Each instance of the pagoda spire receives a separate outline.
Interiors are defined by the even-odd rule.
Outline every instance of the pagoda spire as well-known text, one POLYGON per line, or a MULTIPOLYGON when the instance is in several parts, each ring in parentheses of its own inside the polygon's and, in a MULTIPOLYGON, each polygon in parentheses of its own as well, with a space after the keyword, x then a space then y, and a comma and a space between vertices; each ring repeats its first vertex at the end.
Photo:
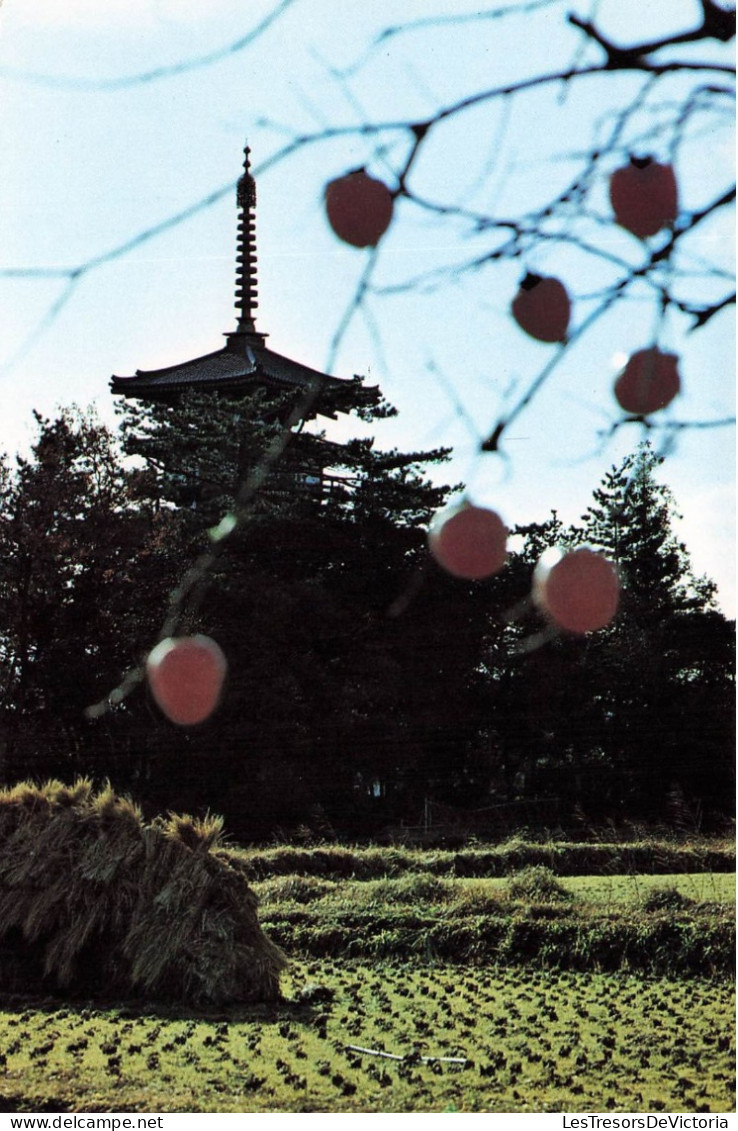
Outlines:
POLYGON ((360 406, 372 406, 380 403, 380 393, 377 387, 365 388, 360 378, 342 379, 319 371, 268 348, 265 340, 267 336, 255 328, 254 315, 257 305, 257 262, 255 228, 256 186, 250 170, 250 148, 245 146, 243 172, 237 183, 238 231, 236 289, 237 328, 225 334, 226 343, 222 348, 177 364, 154 370, 138 370, 131 377, 112 376, 111 386, 114 393, 144 401, 176 403, 183 392, 190 389, 237 397, 262 389, 268 393, 298 395, 310 393, 310 405, 305 419, 313 419, 317 414, 335 420, 339 413, 350 413, 360 406), (319 401, 312 396, 317 383, 320 391, 319 401))
POLYGON ((250 147, 246 145, 244 155, 244 171, 237 184, 237 203, 239 211, 235 302, 238 318, 237 335, 247 335, 263 341, 264 336, 257 331, 255 325, 255 311, 258 306, 257 267, 257 257, 255 227, 256 187, 254 179, 250 171, 250 147))

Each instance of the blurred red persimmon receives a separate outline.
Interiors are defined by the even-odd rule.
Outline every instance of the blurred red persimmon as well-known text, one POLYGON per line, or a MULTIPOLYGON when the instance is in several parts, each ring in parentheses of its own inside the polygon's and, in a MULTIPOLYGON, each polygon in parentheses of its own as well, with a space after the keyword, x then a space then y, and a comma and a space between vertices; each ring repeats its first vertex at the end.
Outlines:
POLYGON ((507 560, 507 528, 497 513, 489 509, 462 502, 437 513, 430 526, 428 539, 430 552, 441 567, 456 577, 474 580, 483 579, 500 571, 507 560))
POLYGON ((218 706, 227 669, 227 661, 216 641, 202 634, 189 637, 167 638, 156 645, 149 655, 146 664, 146 674, 155 701, 164 714, 174 723, 184 726, 194 725, 207 719, 218 706))
POLYGON ((621 407, 630 414, 644 416, 666 407, 679 393, 681 384, 678 368, 678 355, 663 353, 656 347, 638 351, 631 356, 622 372, 616 380, 614 387, 614 394, 621 407))
POLYGON ((583 634, 605 627, 614 617, 618 608, 620 585, 617 571, 613 564, 601 554, 586 546, 567 552, 556 549, 544 552, 535 568, 533 578, 533 598, 546 615, 559 627, 576 634, 583 634))
POLYGON ((571 302, 566 288, 558 279, 551 277, 544 277, 528 273, 522 281, 519 289, 512 303, 512 313, 519 326, 532 337, 544 342, 553 342, 562 341, 566 338, 571 312, 571 302))

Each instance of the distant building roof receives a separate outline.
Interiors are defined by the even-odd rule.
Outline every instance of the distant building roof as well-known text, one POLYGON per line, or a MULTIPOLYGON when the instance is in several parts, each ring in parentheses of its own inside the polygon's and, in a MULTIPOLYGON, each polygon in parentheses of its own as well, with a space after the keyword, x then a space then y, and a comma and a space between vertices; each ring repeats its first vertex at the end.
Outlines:
POLYGON ((265 386, 279 392, 318 390, 309 415, 319 414, 335 418, 338 412, 348 412, 357 407, 375 404, 381 399, 378 387, 364 387, 362 378, 343 379, 328 375, 273 351, 265 345, 265 335, 256 330, 254 314, 257 304, 257 261, 255 231, 256 187, 249 167, 249 147, 245 148, 244 172, 237 185, 237 201, 239 209, 236 303, 238 322, 237 330, 226 335, 226 347, 203 356, 157 370, 137 370, 134 376, 112 376, 111 384, 112 393, 147 400, 167 400, 188 389, 224 392, 245 393, 265 386))

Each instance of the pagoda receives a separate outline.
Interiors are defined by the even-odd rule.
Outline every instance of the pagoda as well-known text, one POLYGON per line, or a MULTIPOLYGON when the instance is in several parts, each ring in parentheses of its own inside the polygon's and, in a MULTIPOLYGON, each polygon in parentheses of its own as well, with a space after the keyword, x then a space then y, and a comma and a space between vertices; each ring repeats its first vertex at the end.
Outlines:
POLYGON ((236 306, 238 321, 236 331, 225 334, 226 344, 221 349, 179 364, 153 370, 137 370, 134 376, 112 376, 111 384, 112 393, 142 400, 172 402, 187 390, 238 396, 262 390, 279 395, 293 392, 298 396, 305 396, 309 405, 302 419, 311 419, 318 415, 336 419, 338 414, 377 404, 381 398, 378 387, 365 387, 361 378, 343 379, 323 373, 267 348, 264 335, 255 326, 255 311, 257 307, 257 256, 255 230, 256 186, 250 171, 250 149, 246 146, 243 173, 238 182, 236 195, 239 214, 236 283, 236 306))

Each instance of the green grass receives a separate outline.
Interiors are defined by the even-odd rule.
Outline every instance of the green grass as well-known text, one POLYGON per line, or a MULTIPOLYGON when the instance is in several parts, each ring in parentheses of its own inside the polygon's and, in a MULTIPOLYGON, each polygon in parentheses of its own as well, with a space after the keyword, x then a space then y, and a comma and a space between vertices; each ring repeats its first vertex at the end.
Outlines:
POLYGON ((542 865, 527 867, 506 878, 456 879, 412 871, 378 880, 320 880, 312 876, 273 877, 253 886, 262 899, 261 918, 266 934, 289 954, 318 957, 431 959, 441 961, 501 963, 587 971, 627 969, 653 975, 674 976, 732 974, 735 967, 735 877, 722 874, 635 876, 557 877, 542 865))
POLYGON ((665 888, 674 888, 688 898, 698 902, 736 903, 736 874, 712 873, 688 873, 672 875, 634 875, 575 877, 562 879, 562 884, 576 896, 586 901, 598 904, 619 903, 641 903, 650 893, 665 888))
POLYGON ((278 876, 317 877, 324 880, 358 879, 366 880, 400 876, 409 873, 425 873, 445 877, 504 877, 527 866, 545 865, 558 876, 579 876, 637 874, 735 873, 735 844, 727 839, 692 838, 687 840, 647 838, 631 841, 537 841, 516 837, 499 844, 474 846, 458 850, 373 846, 346 846, 331 844, 303 848, 286 845, 269 848, 232 848, 226 851, 229 862, 240 869, 251 882, 278 876))
MULTIPOLYGON (((615 875, 562 877, 559 882, 576 900, 601 906, 641 903, 648 893, 664 888, 673 887, 685 896, 698 902, 736 903, 736 878, 734 874, 711 873, 668 875, 615 875)), ((459 880, 459 890, 477 894, 499 895, 504 892, 507 881, 503 879, 459 880)))
POLYGON ((648 855, 650 873, 634 872, 632 847, 596 845, 598 866, 587 875, 577 846, 546 846, 547 861, 516 844, 469 850, 468 855, 387 849, 230 850, 228 857, 253 878, 264 929, 292 958, 282 978, 283 1000, 272 1004, 232 1006, 212 1013, 186 1006, 0 998, 0 1111, 263 1112, 578 1112, 597 1111, 726 1113, 735 1110, 734 985, 735 876, 705 865, 730 860, 729 846, 675 845, 648 855), (395 1060, 350 1050, 351 1044, 404 1057, 395 1060), (423 1057, 464 1057, 465 1064, 422 1062, 423 1057))
MULTIPOLYGON (((426 877, 412 873, 407 876, 377 880, 353 881, 322 880, 311 876, 277 876, 252 885, 259 896, 262 908, 293 904, 306 905, 321 901, 321 906, 338 905, 370 905, 429 903, 459 903, 500 899, 509 889, 509 878, 457 879, 426 877)), ((580 902, 601 906, 640 903, 653 891, 672 887, 696 902, 734 903, 736 899, 736 876, 719 872, 669 875, 618 875, 561 877, 558 881, 563 889, 580 902)))
POLYGON ((0 1111, 285 1112, 504 1112, 607 1111, 728 1112, 734 1110, 734 987, 725 981, 648 979, 633 976, 400 963, 335 962, 295 960, 284 979, 285 1001, 279 1005, 234 1009, 215 1015, 132 1006, 104 1008, 38 1003, 0 1009, 0 1045, 6 1063, 0 1073, 0 1111), (466 1057, 467 1065, 397 1061, 351 1052, 352 1044, 402 1055, 466 1057))

